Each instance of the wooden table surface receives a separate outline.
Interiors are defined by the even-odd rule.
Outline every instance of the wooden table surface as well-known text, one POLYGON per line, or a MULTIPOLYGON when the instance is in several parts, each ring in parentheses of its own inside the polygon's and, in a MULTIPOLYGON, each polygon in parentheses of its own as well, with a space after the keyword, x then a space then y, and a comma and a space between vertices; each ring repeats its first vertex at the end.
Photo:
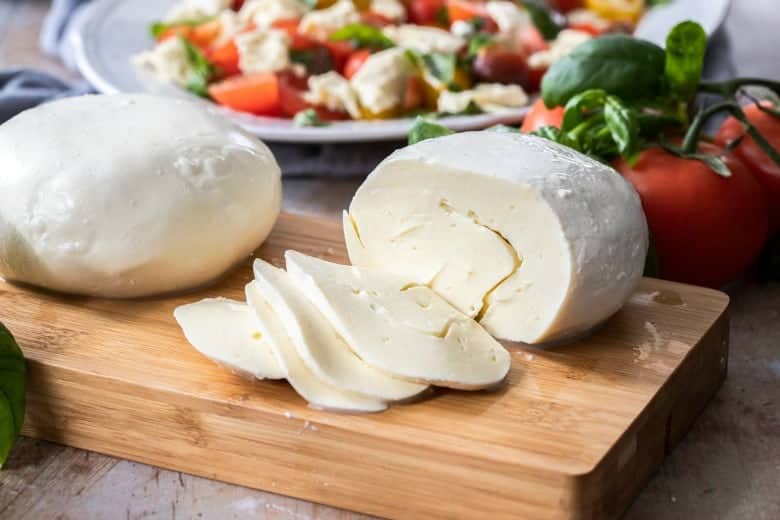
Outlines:
MULTIPOLYGON (((626 519, 780 519, 780 284, 760 285, 750 282, 733 291, 730 373, 722 389, 628 511, 626 519)), ((270 519, 360 519, 364 516, 302 501, 191 476, 40 441, 21 438, 0 478, 0 518, 37 520, 126 519, 216 519, 243 518, 270 519)), ((777 50, 777 0, 737 0, 727 22, 740 74, 759 74, 780 77, 780 65, 773 53, 777 50)), ((75 78, 54 61, 40 55, 36 36, 48 3, 38 0, 0 0, 0 66, 34 66, 75 78)), ((346 205, 360 180, 326 180, 298 179, 285 181, 285 210, 336 218, 346 205)))

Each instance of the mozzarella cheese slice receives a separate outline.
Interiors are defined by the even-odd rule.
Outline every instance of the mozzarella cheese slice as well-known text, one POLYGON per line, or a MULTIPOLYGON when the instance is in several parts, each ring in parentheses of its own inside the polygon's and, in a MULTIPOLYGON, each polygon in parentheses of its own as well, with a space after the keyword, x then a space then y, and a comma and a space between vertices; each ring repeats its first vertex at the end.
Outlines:
POLYGON ((408 286, 402 277, 378 271, 364 270, 328 262, 288 250, 286 257, 288 272, 300 290, 321 311, 354 351, 367 363, 384 372, 412 380, 423 381, 454 388, 475 389, 494 386, 504 379, 510 367, 509 353, 478 324, 455 309, 427 287, 408 286))
POLYGON ((276 356, 279 366, 285 371, 288 382, 312 407, 332 410, 354 412, 377 412, 388 408, 384 401, 353 392, 346 391, 327 384, 315 375, 304 363, 281 324, 281 319, 258 289, 254 281, 246 286, 246 295, 249 305, 255 313, 258 325, 276 356))
POLYGON ((467 132, 425 141, 399 150, 380 164, 358 190, 345 217, 345 235, 351 262, 357 266, 389 270, 401 276, 406 282, 429 286, 464 313, 477 319, 490 333, 501 339, 534 343, 562 340, 584 333, 616 312, 633 292, 641 277, 648 245, 647 226, 638 196, 631 185, 612 169, 570 149, 534 136, 495 132, 467 132))
POLYGON ((323 315, 298 289, 285 271, 261 260, 256 260, 254 266, 257 290, 275 309, 286 331, 300 356, 316 376, 331 385, 341 389, 388 401, 404 400, 417 395, 426 390, 427 386, 399 379, 368 365, 356 355, 323 315))
POLYGON ((260 332, 254 311, 244 303, 221 298, 217 299, 206 299, 195 303, 177 307, 174 312, 174 316, 183 331, 186 338, 199 352, 214 361, 240 374, 260 379, 281 379, 286 377, 286 373, 279 364, 264 335, 260 332))

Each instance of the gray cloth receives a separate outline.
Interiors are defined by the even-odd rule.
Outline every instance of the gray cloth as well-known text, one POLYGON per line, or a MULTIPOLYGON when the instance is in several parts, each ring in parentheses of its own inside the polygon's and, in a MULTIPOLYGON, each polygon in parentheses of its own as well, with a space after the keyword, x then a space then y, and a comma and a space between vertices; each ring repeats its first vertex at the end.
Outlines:
POLYGON ((84 94, 91 91, 91 87, 85 82, 70 84, 47 73, 38 71, 23 69, 5 69, 0 71, 0 124, 20 112, 44 102, 68 96, 84 94))

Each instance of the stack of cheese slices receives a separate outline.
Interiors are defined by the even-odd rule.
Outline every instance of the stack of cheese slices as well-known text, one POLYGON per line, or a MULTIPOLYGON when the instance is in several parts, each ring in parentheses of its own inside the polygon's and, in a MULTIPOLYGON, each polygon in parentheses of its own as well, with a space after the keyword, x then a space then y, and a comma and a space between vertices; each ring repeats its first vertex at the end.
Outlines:
POLYGON ((497 132, 469 132, 425 141, 395 152, 375 169, 358 191, 344 217, 346 241, 352 266, 335 264, 292 251, 285 253, 286 271, 256 259, 254 266, 255 280, 246 286, 246 303, 213 298, 177 308, 174 314, 190 343, 204 355, 236 371, 258 378, 287 379, 295 390, 314 407, 350 411, 380 411, 391 403, 415 397, 432 385, 463 389, 487 389, 502 382, 510 369, 510 355, 495 338, 534 344, 571 340, 605 321, 624 304, 640 280, 648 245, 647 227, 637 193, 614 170, 575 152, 537 137, 497 132))

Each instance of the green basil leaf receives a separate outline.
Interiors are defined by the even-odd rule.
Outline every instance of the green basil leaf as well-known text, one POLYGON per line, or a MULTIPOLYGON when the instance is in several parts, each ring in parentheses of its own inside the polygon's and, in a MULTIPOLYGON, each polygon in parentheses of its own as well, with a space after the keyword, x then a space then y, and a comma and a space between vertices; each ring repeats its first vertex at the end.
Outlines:
POLYGON ((565 105, 563 122, 561 127, 563 131, 568 131, 572 130, 585 120, 586 116, 595 110, 603 108, 607 95, 605 91, 600 89, 590 89, 573 96, 565 105))
POLYGON ((434 52, 419 55, 419 60, 422 65, 432 76, 440 81, 449 88, 454 82, 457 64, 457 58, 455 54, 434 52))
POLYGON ((571 53, 553 64, 545 75, 542 82, 542 96, 547 107, 563 106, 575 95, 588 89, 601 89, 626 101, 643 100, 655 98, 663 94, 664 82, 665 53, 662 48, 652 43, 625 35, 613 34, 589 40, 575 48, 571 53))
POLYGON ((293 125, 300 127, 321 127, 326 126, 329 124, 321 119, 315 109, 310 108, 296 113, 293 119, 293 125))
POLYGON ((453 134, 455 133, 442 125, 421 117, 417 117, 412 127, 409 132, 408 139, 410 145, 429 139, 453 134))
POLYGON ((0 469, 5 464, 7 458, 21 431, 25 413, 26 401, 25 391, 26 383, 26 365, 21 351, 12 335, 4 325, 0 322, 0 469))
POLYGON ((183 37, 179 36, 181 42, 185 49, 188 60, 193 69, 190 73, 187 84, 187 89, 200 96, 206 97, 208 94, 207 89, 209 82, 214 77, 215 69, 202 52, 183 37))
POLYGON ((534 135, 543 138, 547 139, 551 141, 558 142, 563 132, 558 128, 554 126, 543 126, 532 132, 530 132, 530 135, 534 135))
POLYGON ((155 39, 159 38, 171 25, 163 22, 153 22, 149 27, 149 31, 152 37, 155 39))
POLYGON ((704 30, 697 22, 686 21, 676 25, 669 33, 666 40, 665 76, 671 92, 680 99, 688 101, 695 96, 702 73, 707 45, 707 36, 704 30))
POLYGON ((149 31, 152 37, 155 39, 159 38, 164 32, 171 28, 178 27, 192 27, 200 25, 215 18, 212 16, 189 20, 178 21, 174 23, 168 23, 160 21, 153 22, 149 26, 149 31))
POLYGON ((476 34, 470 39, 467 54, 467 58, 475 58, 479 51, 494 44, 496 40, 494 36, 488 33, 480 33, 482 32, 476 34))
POLYGON ((384 34, 381 29, 374 26, 362 23, 355 23, 344 26, 330 35, 330 40, 335 41, 350 41, 355 48, 366 48, 380 50, 392 47, 396 44, 384 34))
POLYGON ((518 3, 528 11, 532 22, 546 40, 554 40, 563 28, 554 20, 552 12, 546 4, 539 0, 518 0, 518 3))
POLYGON ((604 117, 608 128, 621 156, 631 164, 635 163, 639 153, 639 125, 637 119, 636 112, 631 108, 626 105, 618 98, 614 96, 607 96, 604 107, 604 117))

